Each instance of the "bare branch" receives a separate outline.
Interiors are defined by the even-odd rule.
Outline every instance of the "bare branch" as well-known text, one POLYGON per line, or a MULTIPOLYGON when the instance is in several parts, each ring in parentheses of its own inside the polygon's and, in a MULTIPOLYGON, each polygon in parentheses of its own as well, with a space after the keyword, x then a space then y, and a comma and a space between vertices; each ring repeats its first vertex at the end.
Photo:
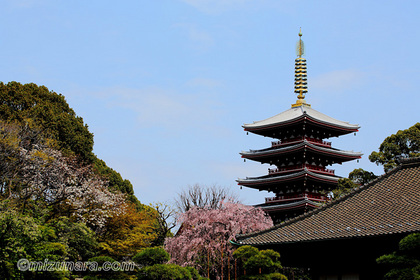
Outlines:
POLYGON ((235 203, 240 201, 237 194, 232 192, 228 188, 215 185, 209 187, 207 186, 200 186, 199 184, 195 184, 186 188, 188 189, 183 189, 175 200, 175 206, 179 212, 185 212, 194 207, 202 208, 219 209, 221 201, 225 201, 235 203))

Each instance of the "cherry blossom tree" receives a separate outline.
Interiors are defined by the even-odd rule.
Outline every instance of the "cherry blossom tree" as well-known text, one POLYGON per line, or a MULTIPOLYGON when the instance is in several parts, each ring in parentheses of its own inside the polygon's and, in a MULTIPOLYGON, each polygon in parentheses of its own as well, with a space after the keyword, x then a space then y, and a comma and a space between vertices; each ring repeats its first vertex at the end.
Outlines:
POLYGON ((39 147, 35 146, 30 150, 21 149, 21 155, 24 162, 22 170, 25 186, 20 193, 24 200, 28 199, 41 200, 50 205, 57 205, 57 210, 67 209, 70 215, 74 217, 79 221, 85 223, 95 230, 100 231, 105 225, 107 218, 125 209, 123 206, 126 202, 125 195, 119 192, 114 193, 109 190, 107 182, 103 180, 94 174, 90 166, 81 166, 76 159, 69 157, 64 157, 60 151, 47 147, 39 147))
POLYGON ((54 141, 44 138, 36 128, 31 128, 30 124, 25 126, 12 123, 10 124, 0 121, 0 197, 14 200, 25 209, 31 202, 36 201, 54 209, 54 215, 64 215, 74 217, 77 221, 85 223, 99 232, 103 229, 108 218, 126 209, 122 206, 127 201, 126 195, 118 191, 111 192, 107 182, 94 173, 91 166, 84 164, 75 156, 69 155, 65 156, 61 151, 55 149, 54 141))
POLYGON ((225 202, 221 202, 221 207, 214 209, 209 207, 205 208, 194 207, 179 216, 178 222, 182 224, 180 229, 175 237, 169 238, 165 241, 165 248, 171 255, 171 262, 184 266, 193 266, 203 275, 209 277, 219 279, 234 269, 232 254, 234 250, 229 241, 235 240, 235 235, 240 234, 263 230, 273 226, 271 219, 260 209, 238 203, 225 202))

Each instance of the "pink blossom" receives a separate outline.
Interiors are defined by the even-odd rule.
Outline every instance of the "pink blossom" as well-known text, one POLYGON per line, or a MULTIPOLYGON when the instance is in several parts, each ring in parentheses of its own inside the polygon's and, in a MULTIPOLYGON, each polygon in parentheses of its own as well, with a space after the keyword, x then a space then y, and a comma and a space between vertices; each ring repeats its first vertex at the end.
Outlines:
POLYGON ((219 270, 228 260, 232 260, 232 254, 234 250, 229 241, 235 240, 235 235, 247 233, 266 229, 273 226, 271 219, 260 209, 238 203, 222 202, 222 206, 218 209, 202 208, 195 207, 180 215, 177 221, 182 225, 178 233, 175 237, 169 238, 165 241, 165 248, 171 255, 171 262, 185 266, 194 266, 206 276, 208 267, 216 278, 220 276, 219 270))

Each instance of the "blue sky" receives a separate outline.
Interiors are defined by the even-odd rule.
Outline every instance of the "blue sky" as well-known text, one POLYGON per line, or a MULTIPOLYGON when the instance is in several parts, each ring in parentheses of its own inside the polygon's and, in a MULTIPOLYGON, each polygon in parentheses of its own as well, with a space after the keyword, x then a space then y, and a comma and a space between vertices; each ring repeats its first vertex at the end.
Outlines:
POLYGON ((194 184, 225 186, 238 193, 245 204, 261 203, 269 193, 237 188, 235 178, 263 175, 269 166, 241 160, 239 151, 269 147, 271 139, 245 133, 240 125, 270 117, 288 109, 296 99, 293 89, 295 48, 301 26, 305 44, 308 69, 308 88, 307 101, 314 109, 337 119, 361 125, 360 133, 331 139, 335 147, 365 153, 359 164, 355 161, 331 167, 338 175, 345 176, 356 167, 382 174, 382 168, 369 162, 368 155, 379 146, 386 136, 419 122, 419 59, 416 51, 419 45, 420 3, 416 1, 357 1, 227 0, 150 0, 102 1, 18 0, 1 0, 2 12, 0 19, 0 81, 32 82, 64 95, 70 105, 85 121, 95 136, 94 152, 109 165, 133 183, 136 195, 142 203, 169 202, 182 188, 194 184))

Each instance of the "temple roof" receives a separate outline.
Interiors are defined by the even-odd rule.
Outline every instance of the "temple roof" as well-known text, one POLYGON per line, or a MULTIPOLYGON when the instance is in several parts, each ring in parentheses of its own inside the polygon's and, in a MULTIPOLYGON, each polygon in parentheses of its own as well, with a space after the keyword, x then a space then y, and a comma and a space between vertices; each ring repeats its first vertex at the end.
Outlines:
POLYGON ((265 149, 257 150, 243 151, 240 153, 242 157, 251 159, 255 158, 270 157, 268 156, 278 155, 282 154, 295 152, 301 150, 310 150, 317 151, 322 154, 331 156, 332 157, 339 157, 348 158, 349 161, 356 158, 360 158, 363 154, 359 152, 345 151, 333 148, 327 147, 329 148, 319 146, 310 142, 306 140, 301 140, 303 141, 297 144, 284 147, 273 147, 265 149))
POLYGON ((243 185, 248 187, 260 189, 262 185, 263 186, 270 184, 279 184, 277 183, 296 181, 296 180, 308 178, 317 181, 328 182, 332 184, 336 184, 340 177, 333 175, 329 175, 319 174, 315 172, 310 171, 306 168, 298 172, 290 173, 291 174, 273 176, 267 175, 259 177, 248 177, 244 179, 240 179, 236 180, 239 185, 243 185), (260 188, 256 187, 260 185, 260 188))
POLYGON ((357 131, 360 127, 357 125, 346 122, 340 121, 319 112, 315 110, 310 107, 302 105, 298 107, 294 107, 272 117, 260 121, 256 121, 250 124, 244 124, 243 126, 246 131, 251 131, 265 129, 269 129, 273 127, 279 127, 287 125, 291 123, 297 122, 306 118, 309 120, 326 126, 348 131, 350 132, 357 131))
POLYGON ((402 164, 368 184, 354 189, 351 193, 320 208, 261 232, 237 236, 237 244, 242 245, 265 245, 284 244, 300 242, 311 242, 325 240, 344 239, 397 234, 404 233, 420 232, 420 158, 402 159, 402 164))
POLYGON ((262 209, 266 212, 274 211, 278 211, 279 209, 284 210, 294 209, 299 208, 303 208, 307 207, 314 208, 320 207, 323 203, 313 201, 308 198, 304 198, 304 199, 282 204, 272 204, 274 205, 266 204, 261 204, 256 206, 262 209))

